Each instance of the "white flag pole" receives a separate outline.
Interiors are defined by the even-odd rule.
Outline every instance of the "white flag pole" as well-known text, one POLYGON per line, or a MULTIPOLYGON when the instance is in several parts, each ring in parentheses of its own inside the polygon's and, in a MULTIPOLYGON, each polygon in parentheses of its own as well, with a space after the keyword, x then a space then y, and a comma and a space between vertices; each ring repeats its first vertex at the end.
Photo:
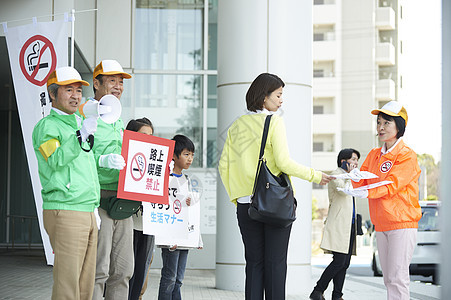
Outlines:
POLYGON ((75 9, 72 9, 71 12, 71 23, 72 21, 71 28, 71 55, 70 66, 73 67, 74 67, 74 49, 75 51, 74 42, 75 24, 75 9))

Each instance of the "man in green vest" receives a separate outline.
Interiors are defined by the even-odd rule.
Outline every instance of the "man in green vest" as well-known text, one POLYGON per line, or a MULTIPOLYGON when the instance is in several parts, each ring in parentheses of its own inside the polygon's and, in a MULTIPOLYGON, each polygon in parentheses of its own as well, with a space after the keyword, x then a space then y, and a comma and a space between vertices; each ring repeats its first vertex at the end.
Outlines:
MULTIPOLYGON (((122 140, 124 124, 121 118, 109 125, 99 118, 93 151, 98 168, 98 174, 101 190, 101 198, 99 212, 101 223, 98 240, 96 274, 93 300, 106 299, 112 300, 116 299, 120 300, 128 299, 129 281, 134 271, 133 234, 133 226, 132 213, 118 216, 116 211, 118 201, 125 201, 116 198, 118 189, 119 171, 125 167, 125 159, 121 156, 122 140)), ((95 67, 93 76, 94 100, 100 101, 104 95, 113 95, 120 100, 124 87, 122 82, 132 76, 125 72, 122 67, 116 60, 103 60, 95 67)), ((140 202, 132 201, 136 209, 139 207, 140 202)))
POLYGON ((94 213, 95 208, 99 206, 100 190, 93 153, 83 149, 89 149, 87 138, 96 131, 97 125, 95 117, 84 121, 76 114, 82 98, 82 85, 89 86, 87 82, 81 79, 80 75, 73 67, 61 67, 52 72, 49 77, 47 83, 48 94, 52 102, 52 108, 49 115, 39 121, 34 128, 32 136, 33 144, 38 163, 38 168, 42 189, 44 227, 49 236, 50 242, 54 252, 53 283, 52 299, 91 299, 94 287, 96 252, 98 230, 94 213))

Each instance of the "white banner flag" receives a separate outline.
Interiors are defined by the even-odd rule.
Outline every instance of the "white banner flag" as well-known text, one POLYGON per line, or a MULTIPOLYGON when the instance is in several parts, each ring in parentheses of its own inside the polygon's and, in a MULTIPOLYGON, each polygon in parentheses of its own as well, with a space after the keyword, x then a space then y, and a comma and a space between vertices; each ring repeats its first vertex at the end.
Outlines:
POLYGON ((35 124, 49 113, 51 105, 47 92, 46 82, 48 77, 56 68, 68 65, 68 53, 69 21, 55 21, 53 22, 43 22, 10 28, 5 28, 5 32, 17 104, 24 142, 33 189, 41 234, 48 264, 53 264, 54 259, 48 236, 43 226, 41 187, 39 178, 37 161, 32 143, 32 132, 35 124))

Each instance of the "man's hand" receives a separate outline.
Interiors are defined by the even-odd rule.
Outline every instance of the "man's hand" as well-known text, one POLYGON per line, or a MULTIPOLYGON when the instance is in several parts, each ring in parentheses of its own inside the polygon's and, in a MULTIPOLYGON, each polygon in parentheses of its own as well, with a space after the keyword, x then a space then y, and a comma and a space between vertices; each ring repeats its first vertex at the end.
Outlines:
POLYGON ((190 206, 191 202, 191 197, 188 197, 186 200, 186 205, 189 206, 190 206))
POLYGON ((99 158, 99 165, 100 167, 114 169, 121 170, 126 166, 125 161, 123 157, 121 155, 112 153, 112 154, 105 155, 101 155, 99 158))
POLYGON ((88 138, 88 137, 96 132, 97 128, 97 118, 95 117, 91 117, 86 119, 85 119, 82 124, 82 126, 80 130, 80 134, 82 139, 82 142, 85 142, 88 138))

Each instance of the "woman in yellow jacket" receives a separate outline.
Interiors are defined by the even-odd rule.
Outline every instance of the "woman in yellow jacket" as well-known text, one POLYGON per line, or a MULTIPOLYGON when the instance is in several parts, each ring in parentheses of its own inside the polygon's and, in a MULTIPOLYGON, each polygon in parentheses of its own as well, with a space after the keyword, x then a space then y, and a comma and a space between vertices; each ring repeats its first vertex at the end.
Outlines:
POLYGON ((403 142, 402 137, 404 133, 408 118, 405 108, 395 100, 384 105, 381 109, 373 110, 372 114, 377 115, 377 132, 380 141, 384 143, 382 147, 371 150, 361 167, 361 171, 368 171, 379 176, 379 178, 363 180, 352 185, 356 187, 362 186, 386 180, 392 183, 363 191, 354 191, 349 188, 346 192, 354 196, 369 199, 369 207, 371 220, 375 227, 378 251, 387 292, 387 299, 406 300, 410 299, 409 290, 409 266, 416 243, 418 223, 421 217, 421 209, 418 202, 419 197, 418 180, 421 171, 417 161, 417 154, 403 142))
MULTIPOLYGON (((265 300, 285 300, 285 286, 287 266, 287 254, 291 225, 285 228, 276 227, 250 219, 248 215, 248 210, 256 172, 263 129, 266 116, 275 112, 279 109, 282 103, 282 90, 285 84, 278 76, 267 73, 262 73, 252 83, 246 95, 247 108, 249 113, 240 117, 230 126, 218 167, 223 183, 231 201, 237 205, 237 218, 245 249, 246 271, 245 299, 262 300, 265 293, 265 300)), ((325 184, 330 181, 331 177, 323 173, 296 163, 289 156, 285 127, 283 120, 280 116, 274 115, 269 126, 268 135, 264 153, 268 167, 273 174, 280 174, 281 172, 320 184, 325 184)))

